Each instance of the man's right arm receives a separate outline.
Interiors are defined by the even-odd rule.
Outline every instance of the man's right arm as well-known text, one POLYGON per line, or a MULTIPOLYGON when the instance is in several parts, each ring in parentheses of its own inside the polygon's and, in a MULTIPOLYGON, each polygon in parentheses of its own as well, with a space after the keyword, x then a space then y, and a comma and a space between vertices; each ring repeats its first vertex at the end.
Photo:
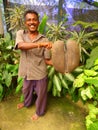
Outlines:
POLYGON ((49 49, 52 48, 50 46, 52 45, 51 42, 37 43, 31 43, 33 42, 28 43, 24 41, 23 36, 23 30, 19 30, 16 34, 16 40, 15 49, 28 50, 29 49, 36 48, 45 47, 49 49))

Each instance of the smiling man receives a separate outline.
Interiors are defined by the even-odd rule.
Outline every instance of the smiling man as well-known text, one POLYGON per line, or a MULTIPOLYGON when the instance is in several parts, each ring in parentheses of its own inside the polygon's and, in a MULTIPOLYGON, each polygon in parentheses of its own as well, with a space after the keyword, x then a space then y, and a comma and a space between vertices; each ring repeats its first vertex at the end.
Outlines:
POLYGON ((46 63, 51 63, 50 56, 50 50, 46 48, 51 48, 51 44, 46 37, 38 33, 38 27, 40 23, 39 20, 39 16, 37 12, 33 10, 29 10, 25 12, 24 16, 24 20, 26 29, 24 30, 19 30, 16 34, 16 41, 15 48, 21 50, 20 60, 19 69, 19 76, 24 78, 23 88, 22 90, 24 97, 24 102, 17 105, 18 110, 19 109, 23 107, 28 107, 33 103, 31 102, 35 99, 34 97, 36 92, 36 111, 34 115, 32 116, 32 120, 35 120, 39 118, 37 117, 44 115, 46 110, 47 100, 47 72, 46 63))

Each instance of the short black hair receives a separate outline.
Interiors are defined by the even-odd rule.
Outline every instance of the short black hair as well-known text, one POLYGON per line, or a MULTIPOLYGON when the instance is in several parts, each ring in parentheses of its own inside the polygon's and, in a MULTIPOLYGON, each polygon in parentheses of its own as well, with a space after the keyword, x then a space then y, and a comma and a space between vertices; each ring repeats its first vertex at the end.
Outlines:
POLYGON ((38 12, 37 12, 34 10, 28 9, 30 10, 26 10, 24 14, 24 20, 25 18, 28 13, 35 14, 38 18, 39 20, 39 16, 38 12))

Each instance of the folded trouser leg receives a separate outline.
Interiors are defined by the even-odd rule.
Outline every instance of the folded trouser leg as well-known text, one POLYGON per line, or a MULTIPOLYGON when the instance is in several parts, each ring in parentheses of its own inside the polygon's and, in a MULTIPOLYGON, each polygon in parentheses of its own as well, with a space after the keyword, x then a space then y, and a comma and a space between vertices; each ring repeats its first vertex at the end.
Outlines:
POLYGON ((43 115, 44 115, 45 111, 46 111, 47 99, 47 77, 44 77, 46 78, 36 81, 36 84, 35 91, 37 95, 36 104, 36 114, 40 116, 43 115))
POLYGON ((32 104, 33 96, 34 82, 31 80, 26 80, 26 77, 24 80, 23 87, 22 91, 24 95, 24 106, 28 107, 32 104))

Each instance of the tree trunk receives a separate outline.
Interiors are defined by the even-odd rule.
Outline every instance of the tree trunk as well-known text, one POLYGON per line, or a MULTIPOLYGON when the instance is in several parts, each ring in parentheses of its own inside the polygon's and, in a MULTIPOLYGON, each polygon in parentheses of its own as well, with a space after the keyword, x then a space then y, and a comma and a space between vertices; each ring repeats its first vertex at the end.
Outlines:
POLYGON ((64 0, 59 0, 58 11, 58 23, 62 21, 63 13, 62 5, 63 5, 64 0))
POLYGON ((3 35, 4 33, 4 27, 2 17, 2 11, 0 7, 0 35, 3 35))

